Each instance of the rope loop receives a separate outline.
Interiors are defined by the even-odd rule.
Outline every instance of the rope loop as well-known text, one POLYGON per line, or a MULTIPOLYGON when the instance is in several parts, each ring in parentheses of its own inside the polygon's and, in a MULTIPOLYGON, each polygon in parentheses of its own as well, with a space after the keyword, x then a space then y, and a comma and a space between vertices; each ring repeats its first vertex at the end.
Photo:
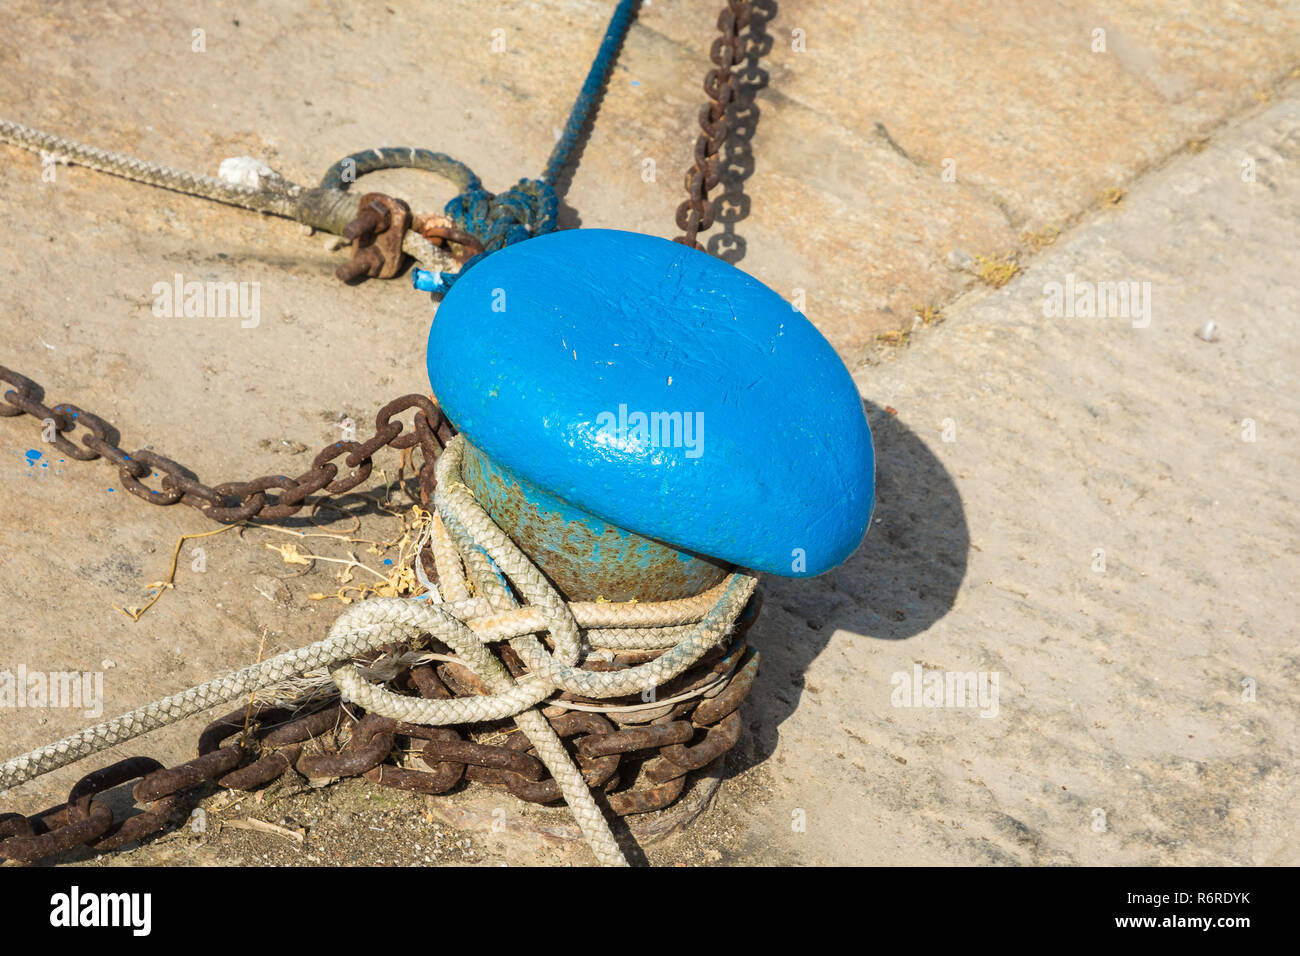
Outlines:
POLYGON ((735 572, 716 588, 668 608, 652 604, 604 605, 602 630, 643 632, 647 623, 667 625, 673 631, 664 652, 645 663, 614 671, 590 671, 580 668, 583 650, 579 616, 592 620, 588 608, 567 602, 537 567, 491 518, 461 479, 465 442, 458 434, 437 460, 436 514, 428 536, 443 593, 453 602, 440 604, 410 599, 374 599, 345 612, 330 631, 340 641, 379 625, 401 639, 428 633, 447 644, 488 689, 487 695, 441 699, 406 696, 368 682, 351 662, 334 667, 330 674, 343 696, 371 713, 407 723, 440 726, 513 717, 555 779, 598 860, 608 864, 626 863, 582 774, 537 706, 559 691, 599 700, 657 689, 701 659, 711 649, 726 641, 757 585, 754 577, 735 572), (516 678, 489 646, 493 641, 507 641, 529 670, 516 678), (670 615, 647 622, 646 607, 670 615), (689 627, 677 627, 685 605, 693 605, 685 615, 689 627), (548 633, 555 649, 549 651, 538 635, 548 633))
POLYGON ((416 269, 413 279, 416 289, 445 294, 457 278, 483 257, 508 245, 556 230, 558 219, 558 197, 553 186, 543 180, 523 179, 517 185, 502 193, 493 195, 476 183, 468 187, 446 204, 444 211, 458 227, 474 236, 483 247, 483 251, 468 259, 457 273, 431 273, 416 269))
POLYGON ((319 188, 329 190, 344 191, 361 176, 379 170, 401 168, 417 169, 434 173, 451 181, 458 189, 467 190, 480 187, 480 180, 470 167, 448 155, 420 148, 404 147, 382 147, 357 152, 339 160, 328 169, 322 178, 319 188))

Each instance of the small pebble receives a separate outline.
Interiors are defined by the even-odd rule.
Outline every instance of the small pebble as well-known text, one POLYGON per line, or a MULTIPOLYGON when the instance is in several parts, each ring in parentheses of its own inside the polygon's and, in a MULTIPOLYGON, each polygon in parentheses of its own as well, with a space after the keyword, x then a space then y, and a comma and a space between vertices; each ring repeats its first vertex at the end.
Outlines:
POLYGON ((1216 325, 1212 320, 1208 320, 1197 333, 1197 337, 1207 342, 1218 342, 1217 329, 1216 325))
POLYGON ((949 268, 959 271, 967 271, 973 268, 975 263, 973 257, 968 253, 963 250, 954 247, 947 255, 947 260, 949 268))

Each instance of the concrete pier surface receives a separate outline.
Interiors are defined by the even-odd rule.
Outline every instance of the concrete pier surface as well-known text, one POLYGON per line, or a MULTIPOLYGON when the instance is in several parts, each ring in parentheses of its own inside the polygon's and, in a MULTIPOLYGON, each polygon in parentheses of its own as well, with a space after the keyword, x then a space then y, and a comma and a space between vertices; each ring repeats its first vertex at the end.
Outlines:
MULTIPOLYGON (((866 543, 844 566, 812 582, 765 578, 766 608, 751 634, 764 662, 717 800, 688 831, 644 850, 654 863, 1087 864, 1297 864, 1297 519, 1300 338, 1300 12, 1294 6, 1228 2, 1189 14, 1175 2, 1049 8, 1026 3, 898 4, 780 3, 766 24, 772 50, 753 74, 747 138, 735 145, 731 218, 715 248, 804 308, 854 371, 877 440, 880 503, 866 543)), ((301 471, 350 417, 363 438, 383 402, 426 387, 424 343, 433 308, 403 280, 344 287, 331 277, 342 256, 293 224, 145 187, 0 146, 7 165, 0 210, 11 229, 0 299, 0 361, 121 429, 123 448, 151 447, 215 482, 301 471), (155 316, 153 285, 184 279, 257 284, 258 320, 155 316)), ((467 161, 493 190, 538 174, 605 24, 609 3, 403 4, 158 6, 18 4, 0 41, 0 117, 209 175, 226 156, 253 155, 303 183, 349 152, 376 145, 421 145, 467 161)), ((339 564, 291 565, 277 547, 367 562, 366 543, 249 530, 182 542, 175 586, 135 622, 115 608, 140 607, 167 573, 179 536, 214 530, 191 508, 152 508, 121 489, 114 467, 51 457, 34 420, 0 421, 0 668, 103 673, 102 719, 324 635, 338 611, 339 564)), ((567 818, 493 793, 452 798, 468 819, 505 806, 511 827, 456 830, 430 799, 351 782, 320 790, 210 799, 213 814, 306 829, 304 845, 249 829, 183 830, 98 863, 586 862, 582 845, 532 835, 567 818)), ((639 14, 564 202, 562 222, 672 235, 717 11, 713 3, 652 3, 639 14)), ((5 758, 91 723, 78 709, 0 708, 5 758)), ((105 754, 2 795, 0 811, 45 809, 105 754)), ((203 722, 197 717, 111 752, 184 761, 203 722)), ((431 212, 453 191, 422 173, 382 173, 364 180, 431 212)), ((385 541, 397 523, 380 515, 327 523, 306 532, 385 541)), ((376 465, 395 477, 396 453, 376 465)))

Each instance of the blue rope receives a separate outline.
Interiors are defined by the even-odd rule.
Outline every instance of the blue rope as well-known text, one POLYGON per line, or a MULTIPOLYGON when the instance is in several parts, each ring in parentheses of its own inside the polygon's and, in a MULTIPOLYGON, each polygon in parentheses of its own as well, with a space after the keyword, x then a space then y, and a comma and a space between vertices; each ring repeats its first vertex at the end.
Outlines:
POLYGON ((556 229, 559 201, 555 186, 560 174, 571 158, 581 133, 591 116, 640 0, 619 0, 599 49, 572 108, 565 127, 551 154, 541 179, 524 179, 506 192, 495 195, 483 189, 476 176, 443 210, 458 227, 480 239, 484 251, 466 261, 457 274, 444 274, 417 268, 411 274, 416 290, 445 294, 457 277, 485 256, 506 246, 556 229))
POLYGON ((572 108, 567 124, 549 159, 542 180, 553 188, 563 168, 567 163, 613 66, 614 59, 626 33, 639 0, 621 0, 614 13, 593 63, 572 108))

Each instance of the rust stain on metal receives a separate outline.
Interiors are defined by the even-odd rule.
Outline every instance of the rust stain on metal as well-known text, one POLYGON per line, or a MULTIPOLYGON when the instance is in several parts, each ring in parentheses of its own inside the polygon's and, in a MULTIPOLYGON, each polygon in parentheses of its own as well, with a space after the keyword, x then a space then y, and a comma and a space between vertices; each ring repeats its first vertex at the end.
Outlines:
POLYGON ((718 584, 732 570, 730 566, 707 557, 686 552, 617 527, 585 513, 544 490, 527 484, 488 458, 470 443, 466 442, 463 478, 496 523, 521 547, 568 600, 657 601, 691 596, 718 584))

